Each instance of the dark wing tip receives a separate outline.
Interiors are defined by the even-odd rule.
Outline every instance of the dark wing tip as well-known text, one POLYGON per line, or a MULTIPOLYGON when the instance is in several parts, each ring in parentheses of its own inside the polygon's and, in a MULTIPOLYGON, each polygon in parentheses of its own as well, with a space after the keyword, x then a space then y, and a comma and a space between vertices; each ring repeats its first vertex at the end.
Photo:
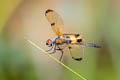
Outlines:
POLYGON ((55 24, 56 23, 52 23, 51 26, 54 26, 55 24))
POLYGON ((48 9, 47 11, 46 9, 45 15, 50 12, 54 12, 53 11, 52 9, 48 9))
POLYGON ((74 60, 80 61, 84 58, 76 58, 72 57, 74 60))

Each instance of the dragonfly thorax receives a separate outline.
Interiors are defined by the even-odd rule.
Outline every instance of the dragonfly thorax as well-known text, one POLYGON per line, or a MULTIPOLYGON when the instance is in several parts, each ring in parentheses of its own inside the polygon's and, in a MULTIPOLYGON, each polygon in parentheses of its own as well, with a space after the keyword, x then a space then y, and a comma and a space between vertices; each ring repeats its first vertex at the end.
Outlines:
POLYGON ((58 44, 64 44, 64 43, 68 44, 72 44, 81 43, 83 41, 82 36, 83 35, 77 34, 63 34, 63 35, 58 37, 57 39, 56 37, 55 43, 58 44))

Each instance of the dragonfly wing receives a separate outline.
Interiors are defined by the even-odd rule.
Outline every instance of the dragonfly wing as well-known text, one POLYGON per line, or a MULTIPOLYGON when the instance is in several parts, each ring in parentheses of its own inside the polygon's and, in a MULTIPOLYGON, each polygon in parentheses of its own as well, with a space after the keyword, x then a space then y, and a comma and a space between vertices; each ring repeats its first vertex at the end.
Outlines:
POLYGON ((52 28, 56 35, 59 36, 63 35, 63 22, 60 16, 59 17, 59 13, 58 15, 54 10, 48 9, 47 11, 46 9, 45 15, 47 19, 51 25, 52 28))
POLYGON ((83 59, 84 51, 84 46, 80 45, 71 44, 69 48, 70 52, 71 55, 73 59, 79 61, 83 59))

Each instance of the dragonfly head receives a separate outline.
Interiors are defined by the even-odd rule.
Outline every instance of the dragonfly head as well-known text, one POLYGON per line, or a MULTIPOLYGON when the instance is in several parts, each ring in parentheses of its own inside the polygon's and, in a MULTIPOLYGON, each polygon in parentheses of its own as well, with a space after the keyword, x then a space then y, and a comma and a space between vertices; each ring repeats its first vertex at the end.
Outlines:
POLYGON ((51 39, 49 39, 46 41, 46 45, 49 47, 53 46, 53 43, 51 39))

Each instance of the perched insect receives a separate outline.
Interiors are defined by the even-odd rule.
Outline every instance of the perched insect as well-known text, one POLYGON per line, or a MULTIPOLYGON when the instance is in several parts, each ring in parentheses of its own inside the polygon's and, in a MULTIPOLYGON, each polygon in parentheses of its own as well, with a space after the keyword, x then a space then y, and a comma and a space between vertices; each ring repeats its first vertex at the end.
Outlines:
POLYGON ((82 60, 84 52, 84 47, 86 46, 95 47, 93 48, 98 48, 102 47, 96 44, 90 43, 85 42, 85 41, 82 35, 80 34, 64 34, 63 31, 63 22, 61 18, 54 10, 48 9, 47 11, 46 9, 45 15, 47 19, 51 25, 51 26, 53 30, 57 36, 54 40, 49 39, 46 41, 46 45, 49 47, 52 47, 48 50, 46 51, 50 52, 48 51, 52 51, 51 54, 55 53, 56 51, 57 50, 61 52, 60 62, 63 56, 64 51, 66 48, 69 49, 71 55, 73 59, 78 61, 82 60))

